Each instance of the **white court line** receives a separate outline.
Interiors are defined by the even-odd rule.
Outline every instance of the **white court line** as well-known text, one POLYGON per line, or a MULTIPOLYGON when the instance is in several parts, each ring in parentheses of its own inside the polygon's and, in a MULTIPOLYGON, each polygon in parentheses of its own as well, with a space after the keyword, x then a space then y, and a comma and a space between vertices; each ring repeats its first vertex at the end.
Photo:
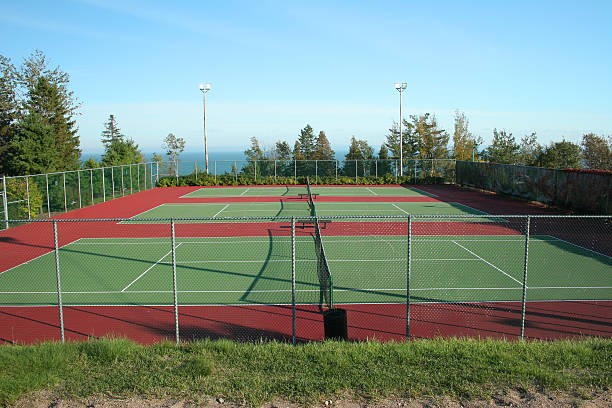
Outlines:
MULTIPOLYGON (((150 270, 157 265, 166 257, 172 253, 172 250, 171 250, 151 266, 148 268, 129 284, 124 288, 120 291, 123 292, 136 282, 138 280, 150 270)), ((180 242, 175 248, 175 251, 181 244, 180 242)))
POLYGON ((486 263, 502 273, 516 282, 520 285, 523 286, 522 282, 519 281, 496 266, 491 263, 485 259, 481 257, 472 251, 461 245, 455 241, 451 241, 454 243, 486 263))
MULTIPOLYGON (((508 288, 504 287, 432 287, 428 288, 411 288, 411 291, 431 291, 470 290, 523 290, 519 287, 512 287, 508 288)), ((173 293, 173 290, 141 290, 128 292, 118 291, 62 291, 62 294, 119 294, 123 293, 134 294, 150 294, 173 293)), ((351 289, 353 288, 339 289, 334 288, 334 292, 369 291, 399 291, 404 292, 407 288, 377 288, 351 289)), ((246 290, 177 290, 177 293, 244 293, 246 290)), ((16 291, 12 292, 0 292, 1 295, 36 294, 40 295, 45 294, 57 294, 57 291, 16 291)), ((602 287, 531 287, 528 289, 610 289, 610 286, 602 287)), ((281 290, 283 289, 273 289, 269 290, 254 290, 249 292, 265 293, 291 292, 291 289, 281 290)), ((321 289, 297 289, 298 292, 319 292, 321 289)), ((610 300, 592 299, 587 299, 591 301, 600 301, 604 302, 610 300)), ((565 301, 578 301, 581 299, 562 299, 565 301)), ((539 302, 548 300, 535 300, 539 302)))
MULTIPOLYGON (((20 266, 28 264, 33 261, 42 257, 49 254, 54 253, 55 249, 50 250, 50 251, 40 255, 36 257, 23 262, 10 268, 0 272, 0 276, 3 276, 5 273, 10 271, 20 266)), ((77 242, 81 240, 83 238, 80 238, 67 244, 58 249, 62 249, 77 242)))
POLYGON ((244 194, 246 194, 250 189, 250 187, 248 188, 241 194, 238 196, 244 196, 244 194))
POLYGON ((409 213, 398 206, 394 203, 391 203, 391 205, 398 209, 406 214, 410 215, 410 213, 409 213))
MULTIPOLYGON (((170 203, 162 203, 145 211, 134 215, 129 218, 130 219, 141 216, 142 214, 146 214, 146 213, 151 211, 157 208, 161 207, 165 205, 167 205, 170 203)), ((123 222, 122 220, 120 223, 123 222)))
POLYGON ((374 191, 369 188, 365 188, 369 191, 374 195, 378 196, 378 194, 374 192, 374 191))
POLYGON ((607 258, 612 259, 612 257, 602 253, 592 250, 576 244, 570 242, 548 234, 545 236, 549 236, 555 240, 560 241, 573 246, 596 254, 607 258))
MULTIPOLYGON (((214 263, 258 263, 287 262, 291 262, 291 259, 274 259, 272 260, 205 260, 187 261, 177 262, 177 264, 191 264, 214 263)), ((406 262, 407 258, 393 258, 391 259, 327 259, 328 262, 406 262)), ((419 261, 480 261, 480 259, 474 258, 458 258, 454 259, 438 258, 418 258, 410 260, 414 262, 419 261)), ((318 260, 314 258, 312 259, 296 259, 296 262, 315 262, 318 260)))
POLYGON ((230 204, 226 204, 225 207, 224 207, 214 215, 213 216, 212 218, 214 218, 219 214, 225 210, 230 204))

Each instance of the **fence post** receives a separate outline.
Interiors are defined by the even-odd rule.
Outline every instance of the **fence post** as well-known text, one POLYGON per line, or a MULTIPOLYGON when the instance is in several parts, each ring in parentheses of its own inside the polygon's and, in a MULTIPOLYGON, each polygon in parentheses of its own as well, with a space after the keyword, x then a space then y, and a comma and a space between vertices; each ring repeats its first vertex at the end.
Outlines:
POLYGON ((58 240, 57 225, 57 221, 53 221, 54 237, 55 256, 56 262, 57 291, 58 295, 58 304, 59 312, 60 326, 61 336, 62 342, 65 342, 64 326, 63 311, 62 297, 61 286, 60 267, 59 262, 59 249, 58 240))
POLYGON ((7 197, 6 180, 6 176, 4 175, 2 176, 3 184, 3 206, 5 222, 5 229, 9 229, 8 214, 8 201, 7 197))
MULTIPOLYGON (((146 172, 147 168, 146 163, 143 163, 144 174, 143 176, 144 186, 144 190, 147 190, 147 179, 146 172)), ((196 173, 195 171, 196 181, 197 179, 197 161, 196 163, 196 173)))
POLYGON ((45 174, 46 184, 47 206, 48 204, 48 215, 50 219, 50 204, 49 191, 48 174, 45 174))
POLYGON ((529 214, 526 218, 525 244, 524 257, 524 270, 523 279, 522 302, 521 330, 521 339, 524 339, 524 332, 525 314, 526 296, 527 282, 528 260, 529 241, 530 229, 530 218, 529 214))
POLYGON ((315 160, 315 184, 318 184, 318 160, 315 160))
POLYGON ((214 164, 214 178, 216 184, 217 178, 217 162, 215 159, 214 164))
POLYGON ((336 183, 338 180, 338 162, 339 161, 335 160, 335 173, 336 183))
POLYGON ((159 182, 159 162, 156 162, 156 183, 159 182))
POLYGON ((357 177, 358 177, 357 173, 357 169, 358 163, 357 165, 357 160, 355 160, 355 184, 357 184, 357 177))
POLYGON ((297 160, 294 159, 294 182, 298 181, 297 180, 297 160))
POLYGON ((90 174, 90 178, 91 196, 91 200, 92 206, 94 203, 94 197, 93 180, 93 169, 91 169, 89 170, 90 174))
POLYGON ((133 194, 133 183, 132 168, 132 164, 129 165, 130 184, 130 194, 133 194))
POLYGON ((396 182, 397 184, 397 160, 395 160, 394 172, 395 174, 396 182))
POLYGON ((103 202, 105 202, 105 182, 104 167, 101 168, 102 182, 102 186, 103 198, 103 202))
POLYGON ((274 179, 276 182, 277 176, 277 160, 274 160, 274 179))
POLYGON ((67 202, 66 185, 66 181, 65 172, 63 172, 63 186, 64 196, 65 212, 67 212, 67 202))
POLYGON ((377 163, 378 165, 378 159, 376 159, 375 162, 375 178, 378 179, 378 172, 377 167, 378 169, 377 163))
POLYGON ((292 340, 294 347, 296 344, 296 259, 295 236, 295 217, 291 217, 291 227, 292 263, 292 326, 292 340))
POLYGON ((406 305, 406 340, 409 341, 410 339, 410 297, 411 295, 410 291, 411 285, 411 215, 408 215, 407 236, 407 282, 406 305))
POLYGON ((29 190, 29 176, 26 176, 26 190, 27 198, 28 214, 28 218, 30 221, 31 217, 31 208, 29 190))
POLYGON ((174 220, 175 219, 171 218, 171 236, 172 254, 173 276, 173 282, 174 304, 175 330, 176 343, 178 344, 180 340, 179 333, 178 308, 177 285, 176 263, 175 238, 175 227, 174 220))
POLYGON ((141 191, 140 188, 140 180, 139 175, 140 171, 139 167, 140 167, 138 162, 137 165, 137 181, 138 189, 139 193, 141 191))
POLYGON ((257 180, 257 160, 254 160, 254 181, 256 184, 257 180))
POLYGON ((124 174, 123 176, 124 165, 122 165, 120 166, 121 172, 121 196, 124 196, 125 192, 124 183, 124 174))
POLYGON ((80 174, 80 170, 77 170, 78 187, 79 195, 79 208, 82 208, 82 200, 81 185, 80 174))
POLYGON ((111 169, 111 182, 112 192, 113 200, 115 197, 115 193, 114 176, 114 166, 112 166, 111 169))

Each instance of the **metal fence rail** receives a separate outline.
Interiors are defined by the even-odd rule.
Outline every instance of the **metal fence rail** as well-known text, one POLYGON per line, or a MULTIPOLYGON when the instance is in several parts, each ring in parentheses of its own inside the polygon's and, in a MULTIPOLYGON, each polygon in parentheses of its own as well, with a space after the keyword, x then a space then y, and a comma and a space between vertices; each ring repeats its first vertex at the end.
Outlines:
MULTIPOLYGON (((357 182, 359 178, 368 178, 377 179, 384 178, 399 179, 400 170, 399 159, 373 159, 369 160, 214 160, 211 165, 211 174, 216 178, 228 178, 236 181, 240 178, 244 178, 255 183, 259 180, 266 178, 271 179, 286 178, 295 179, 309 177, 315 184, 325 179, 333 179, 337 181, 342 177, 353 179, 357 182)), ((406 178, 417 182, 438 180, 442 182, 453 183, 455 178, 455 159, 422 159, 412 160, 404 159, 404 174, 406 178)), ((177 160, 176 162, 165 162, 161 164, 160 171, 166 177, 192 176, 196 177, 203 174, 204 165, 198 162, 177 160)))
POLYGON ((17 176, 2 176, 0 189, 2 202, 2 209, 0 215, 3 222, 3 228, 9 228, 9 219, 25 219, 29 220, 42 217, 50 217, 55 214, 69 211, 106 201, 118 197, 153 188, 159 178, 159 168, 156 162, 126 165, 41 174, 17 176))
MULTIPOLYGON (((57 307, 57 338, 100 335, 105 330, 101 320, 113 319, 113 334, 131 336, 135 331, 116 322, 130 322, 144 332, 145 342, 170 338, 177 340, 225 337, 239 340, 276 339, 295 343, 324 339, 322 311, 326 308, 316 268, 317 259, 313 216, 294 218, 188 218, 36 220, 0 233, 0 308, 11 308, 11 316, 40 306, 57 307)), ((334 284, 334 307, 347 310, 350 339, 400 340, 440 336, 464 336, 545 339, 586 335, 612 337, 612 239, 612 216, 412 215, 329 217, 321 232, 334 284)), ((3 339, 15 334, 0 333, 3 339)), ((13 224, 27 220, 7 220, 13 224)))

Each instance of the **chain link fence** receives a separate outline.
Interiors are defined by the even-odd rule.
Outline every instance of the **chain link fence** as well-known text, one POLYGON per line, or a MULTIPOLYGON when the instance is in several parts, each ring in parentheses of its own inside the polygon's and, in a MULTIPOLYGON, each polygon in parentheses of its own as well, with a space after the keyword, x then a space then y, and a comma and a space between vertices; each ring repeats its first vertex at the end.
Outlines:
MULTIPOLYGON (((256 183, 262 179, 276 179, 287 178, 297 180, 309 177, 314 184, 331 180, 339 181, 346 178, 356 183, 361 179, 365 178, 377 180, 397 181, 400 176, 400 170, 399 159, 371 159, 369 160, 214 160, 209 165, 209 173, 213 175, 216 181, 233 181, 237 182, 242 179, 256 183)), ((455 159, 426 159, 412 160, 404 159, 404 181, 408 180, 414 183, 455 183, 455 159)), ((204 174, 205 165, 200 162, 178 160, 174 162, 168 162, 160 163, 160 177, 177 177, 192 176, 196 179, 204 174)))
MULTIPOLYGON (((61 339, 75 340, 112 334, 130 337, 144 342, 229 338, 241 341, 276 340, 295 343, 322 340, 329 337, 326 311, 345 311, 347 340, 377 339, 382 341, 455 336, 540 339, 581 336, 612 336, 612 216, 539 216, 467 215, 406 216, 185 219, 162 219, 36 220, 0 233, 0 337, 6 341, 61 339), (315 221, 320 225, 320 239, 332 278, 324 282, 318 270, 322 251, 318 247, 315 221)), ((25 220, 8 220, 19 225, 25 220)))
POLYGON ((2 209, 0 213, 2 224, 1 229, 9 228, 9 219, 29 220, 48 217, 73 210, 89 206, 115 198, 153 188, 159 177, 159 168, 158 163, 145 163, 43 174, 18 176, 3 176, 0 182, 0 197, 2 201, 2 209))

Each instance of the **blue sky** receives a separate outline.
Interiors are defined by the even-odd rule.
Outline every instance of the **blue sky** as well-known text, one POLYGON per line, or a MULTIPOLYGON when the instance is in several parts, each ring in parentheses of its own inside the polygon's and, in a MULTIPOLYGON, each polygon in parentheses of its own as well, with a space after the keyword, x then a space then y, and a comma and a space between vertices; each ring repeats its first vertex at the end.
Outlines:
POLYGON ((244 150, 253 135, 266 147, 278 140, 293 142, 307 122, 317 131, 324 129, 334 148, 345 151, 351 136, 366 140, 378 149, 399 113, 399 95, 392 85, 399 81, 408 83, 403 100, 404 116, 434 112, 441 126, 452 134, 455 109, 465 112, 472 132, 490 143, 493 128, 504 129, 519 137, 535 131, 543 145, 564 138, 578 143, 583 133, 612 134, 612 45, 612 1, 438 1, 434 2, 384 1, 118 1, 112 0, 54 1, 5 1, 0 4, 0 53, 18 64, 36 49, 43 51, 51 63, 70 74, 71 88, 82 104, 78 121, 83 152, 101 151, 100 133, 109 114, 115 114, 123 132, 134 139, 144 151, 161 151, 162 139, 171 132, 187 141, 186 151, 203 150, 201 81, 213 83, 207 98, 207 125, 209 150, 244 150))

